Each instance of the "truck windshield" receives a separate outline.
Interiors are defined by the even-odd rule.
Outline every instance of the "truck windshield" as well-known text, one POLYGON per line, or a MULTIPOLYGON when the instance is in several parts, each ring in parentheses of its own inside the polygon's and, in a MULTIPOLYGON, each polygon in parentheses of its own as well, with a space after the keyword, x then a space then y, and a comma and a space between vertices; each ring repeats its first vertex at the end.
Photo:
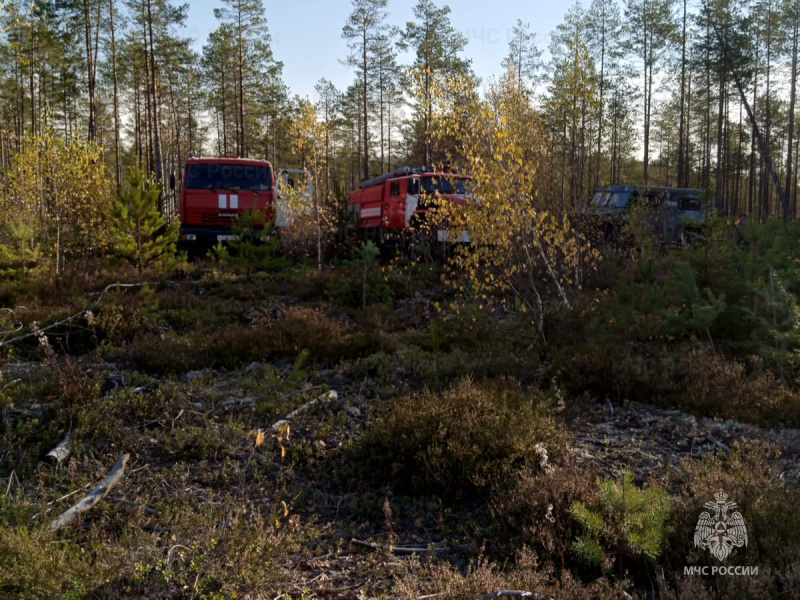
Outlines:
POLYGON ((230 189, 234 190, 243 189, 257 191, 270 191, 272 187, 272 175, 271 168, 267 166, 240 164, 217 163, 187 165, 186 184, 186 189, 208 189, 219 190, 230 189))
POLYGON ((591 206, 601 207, 624 208, 630 199, 631 192, 602 192, 598 191, 595 194, 591 202, 591 206))
POLYGON ((421 181, 422 191, 433 194, 437 192, 441 194, 453 194, 464 195, 466 192, 466 179, 449 178, 441 177, 424 177, 421 181))

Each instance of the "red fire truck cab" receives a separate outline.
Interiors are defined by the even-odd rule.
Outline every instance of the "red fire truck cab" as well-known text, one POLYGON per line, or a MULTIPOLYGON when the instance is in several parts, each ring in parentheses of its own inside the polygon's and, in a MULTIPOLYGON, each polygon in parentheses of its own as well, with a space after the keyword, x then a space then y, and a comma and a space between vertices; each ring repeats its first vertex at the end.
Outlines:
MULTIPOLYGON (((463 206, 465 202, 466 186, 471 177, 424 168, 414 169, 404 167, 395 171, 362 182, 359 188, 350 193, 348 201, 348 210, 353 213, 357 226, 364 229, 368 238, 382 240, 385 233, 405 231, 414 226, 414 221, 419 221, 440 202, 444 201, 463 206)), ((450 238, 447 230, 437 230, 438 241, 446 241, 450 238)), ((462 233, 457 241, 465 241, 466 234, 462 233)))
POLYGON ((232 158, 190 158, 185 164, 180 195, 180 247, 196 255, 220 241, 232 240, 234 236, 232 228, 239 216, 246 211, 255 210, 265 214, 262 227, 274 219, 276 198, 275 191, 275 177, 271 164, 263 160, 232 158))

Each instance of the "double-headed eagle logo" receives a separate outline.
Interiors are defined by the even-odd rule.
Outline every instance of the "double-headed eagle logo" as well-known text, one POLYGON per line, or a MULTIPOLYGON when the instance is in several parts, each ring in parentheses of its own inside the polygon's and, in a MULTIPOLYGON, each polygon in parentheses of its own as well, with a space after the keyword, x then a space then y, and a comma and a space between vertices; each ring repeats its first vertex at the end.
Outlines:
POLYGON ((694 546, 709 550, 718 560, 723 561, 735 547, 738 548, 747 545, 747 532, 743 517, 740 512, 733 512, 728 516, 728 511, 733 511, 737 508, 737 504, 733 502, 727 502, 727 494, 721 491, 715 495, 716 502, 708 502, 703 506, 713 512, 713 516, 708 512, 703 512, 700 516, 697 523, 694 536, 694 546))

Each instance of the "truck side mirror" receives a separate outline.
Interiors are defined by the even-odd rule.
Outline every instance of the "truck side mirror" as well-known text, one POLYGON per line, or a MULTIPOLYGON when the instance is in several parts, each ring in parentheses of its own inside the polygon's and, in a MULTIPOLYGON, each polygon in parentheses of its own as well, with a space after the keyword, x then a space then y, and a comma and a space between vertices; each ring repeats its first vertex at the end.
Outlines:
POLYGON ((176 186, 176 179, 174 173, 171 173, 169 179, 169 186, 172 191, 174 191, 176 186))

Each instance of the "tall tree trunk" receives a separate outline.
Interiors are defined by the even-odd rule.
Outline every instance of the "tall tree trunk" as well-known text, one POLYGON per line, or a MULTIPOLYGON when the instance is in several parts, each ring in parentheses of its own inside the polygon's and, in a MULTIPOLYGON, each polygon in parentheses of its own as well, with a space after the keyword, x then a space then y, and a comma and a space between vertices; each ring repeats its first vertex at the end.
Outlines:
POLYGON ((643 177, 645 186, 649 184, 649 156, 651 103, 652 93, 652 58, 648 54, 648 37, 647 22, 645 17, 643 34, 644 38, 644 137, 643 177))
POLYGON ((598 129, 597 135, 596 162, 594 178, 592 184, 592 188, 597 187, 600 183, 602 167, 602 145, 604 125, 605 97, 605 66, 606 44, 606 9, 603 5, 602 23, 601 27, 599 79, 598 129))
MULTIPOLYGON (((766 162, 770 153, 772 120, 771 109, 771 65, 772 43, 772 5, 770 1, 768 6, 766 40, 766 59, 765 106, 765 121, 764 146, 766 154, 762 148, 762 158, 766 162)), ((765 220, 769 217, 771 204, 769 179, 764 176, 762 184, 762 219, 765 220)), ((769 165, 764 164, 768 170, 775 171, 769 158, 769 165)))
POLYGON ((228 153, 227 126, 227 93, 226 76, 224 62, 222 62, 221 65, 220 79, 221 91, 221 110, 222 112, 221 117, 222 139, 222 155, 227 157, 228 153))
POLYGON ((31 133, 34 137, 39 130, 38 125, 38 117, 36 109, 36 91, 35 87, 36 67, 36 38, 34 31, 33 25, 31 22, 31 39, 29 61, 30 59, 29 70, 29 87, 31 111, 31 133))
POLYGON ((117 187, 119 189, 121 182, 121 129, 119 103, 119 88, 118 84, 115 23, 115 4, 116 0, 109 0, 109 21, 111 41, 111 64, 112 70, 113 100, 115 147, 115 172, 117 187))
MULTIPOLYGON (((794 117, 796 98, 797 63, 798 47, 798 31, 800 24, 799 18, 794 18, 792 26, 792 52, 791 75, 789 115, 786 169, 785 189, 787 192, 792 190, 793 170, 794 117)), ((784 219, 789 220, 795 217, 794 209, 792 209, 791 214, 784 212, 784 219)))
POLYGON ((739 111, 737 133, 736 154, 736 162, 735 166, 736 174, 734 184, 734 194, 733 198, 734 203, 732 207, 731 215, 735 217, 740 213, 743 200, 742 193, 742 174, 744 167, 743 163, 744 151, 744 139, 743 107, 739 101, 739 111))
POLYGON ((687 67, 686 54, 687 9, 687 0, 683 0, 683 12, 681 42, 681 50, 680 99, 678 160, 677 171, 677 187, 687 187, 685 147, 685 131, 687 122, 686 117, 686 71, 687 67))
MULTIPOLYGON (((147 0, 147 9, 150 57, 151 63, 151 87, 153 110, 153 129, 155 172, 156 181, 160 184, 163 180, 163 164, 162 145, 160 131, 160 106, 158 90, 158 81, 154 45, 153 21, 152 12, 152 4, 151 0, 147 0)), ((163 192, 162 194, 162 211, 163 209, 163 192)))
POLYGON ((719 73, 718 102, 717 135, 717 155, 716 159, 715 188, 717 190, 716 199, 717 210, 723 215, 725 212, 725 206, 726 200, 724 190, 724 173, 723 169, 724 151, 723 134, 724 118, 725 96, 725 78, 723 73, 719 73))
POLYGON ((380 65, 379 82, 378 81, 379 88, 379 110, 380 132, 380 157, 381 173, 385 173, 385 155, 384 118, 384 65, 380 65))
POLYGON ((424 58, 424 90, 423 97, 425 102, 424 129, 425 142, 424 161, 424 165, 431 166, 432 158, 431 128, 432 114, 432 101, 430 60, 427 47, 426 47, 424 58))
MULTIPOLYGON (((749 178, 748 185, 748 215, 754 215, 756 199, 756 152, 757 140, 755 127, 751 121, 750 144, 749 178)), ((760 55, 758 54, 759 42, 757 38, 754 44, 756 51, 755 62, 753 72, 753 101, 752 110, 754 114, 753 120, 755 120, 756 112, 758 108, 757 101, 759 62, 760 55)))
POLYGON ((363 64, 363 130, 363 168, 364 180, 369 179, 370 175, 369 160, 368 129, 368 70, 367 37, 365 28, 363 38, 363 52, 362 56, 363 64))
POLYGON ((247 153, 245 133, 245 114, 244 91, 244 59, 242 14, 239 8, 238 17, 237 61, 238 73, 238 113, 239 129, 237 139, 238 152, 240 157, 246 157, 247 153))
POLYGON ((96 112, 96 101, 95 97, 96 85, 96 67, 93 34, 93 27, 90 0, 83 0, 84 25, 86 57, 87 63, 87 79, 89 102, 89 108, 88 137, 89 141, 95 141, 97 133, 96 112))

